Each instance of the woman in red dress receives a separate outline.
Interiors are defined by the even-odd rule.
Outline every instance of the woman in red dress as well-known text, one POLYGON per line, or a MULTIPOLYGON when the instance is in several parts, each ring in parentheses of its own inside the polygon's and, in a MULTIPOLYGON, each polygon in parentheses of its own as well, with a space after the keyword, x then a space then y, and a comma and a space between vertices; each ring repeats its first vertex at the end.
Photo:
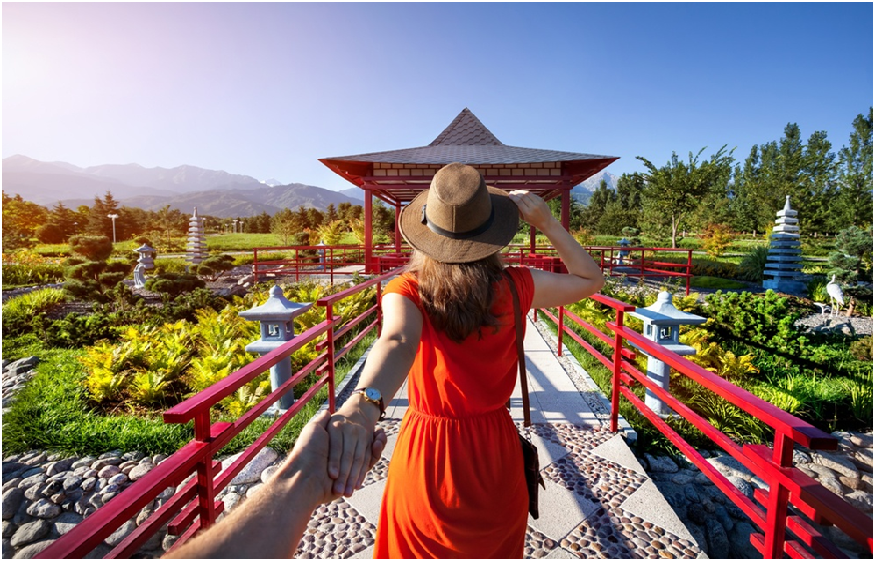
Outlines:
POLYGON ((383 322, 381 336, 370 352, 357 392, 341 406, 330 422, 329 476, 335 479, 334 492, 348 495, 364 481, 374 427, 388 402, 408 376, 409 405, 391 459, 374 549, 376 558, 522 558, 526 528, 528 497, 517 430, 506 407, 517 380, 514 316, 507 274, 513 278, 523 310, 571 304, 597 292, 604 285, 601 271, 584 249, 556 222, 543 199, 524 191, 506 192, 488 187, 476 169, 462 164, 450 164, 437 172, 429 188, 410 203, 401 214, 401 232, 415 251, 406 272, 389 283, 382 298, 383 322), (569 271, 568 275, 502 265, 499 252, 515 235, 520 216, 548 237, 569 271))

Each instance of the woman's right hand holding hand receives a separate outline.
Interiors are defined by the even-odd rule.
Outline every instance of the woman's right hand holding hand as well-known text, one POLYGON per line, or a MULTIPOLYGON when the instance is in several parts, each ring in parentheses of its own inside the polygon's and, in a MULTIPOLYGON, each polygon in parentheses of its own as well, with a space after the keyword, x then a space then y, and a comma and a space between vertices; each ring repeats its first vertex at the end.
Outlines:
POLYGON ((354 490, 361 486, 371 465, 375 420, 368 417, 366 410, 359 408, 351 398, 330 420, 328 425, 329 443, 328 474, 334 481, 332 490, 337 494, 351 496, 354 490))

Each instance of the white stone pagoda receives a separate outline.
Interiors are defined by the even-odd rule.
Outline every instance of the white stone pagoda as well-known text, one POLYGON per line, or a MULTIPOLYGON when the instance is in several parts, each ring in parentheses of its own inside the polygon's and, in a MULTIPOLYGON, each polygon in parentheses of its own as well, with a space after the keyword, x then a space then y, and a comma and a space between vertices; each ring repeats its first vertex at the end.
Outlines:
POLYGON ((771 241, 764 273, 764 277, 772 277, 771 279, 764 278, 763 284, 764 288, 790 294, 803 294, 806 289, 801 270, 800 229, 798 225, 797 212, 790 207, 790 196, 788 195, 783 209, 777 213, 776 225, 772 231, 771 241))
POLYGON ((195 206, 193 215, 190 219, 189 224, 186 261, 193 266, 199 265, 208 255, 205 240, 203 222, 203 218, 197 217, 197 209, 195 206))

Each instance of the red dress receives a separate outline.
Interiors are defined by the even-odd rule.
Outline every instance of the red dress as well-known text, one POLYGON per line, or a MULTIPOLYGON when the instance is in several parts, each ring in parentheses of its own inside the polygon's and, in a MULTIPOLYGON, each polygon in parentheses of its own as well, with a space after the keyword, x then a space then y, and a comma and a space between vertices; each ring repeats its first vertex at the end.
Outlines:
MULTIPOLYGON (((506 279, 496 285, 497 295, 493 309, 501 327, 482 329, 459 344, 434 329, 424 311, 422 335, 408 382, 409 409, 403 420, 389 468, 374 551, 375 558, 522 558, 527 520, 528 497, 517 430, 506 407, 518 377, 512 300, 506 279)), ((530 270, 523 268, 507 268, 517 286, 523 313, 531 307, 534 288, 530 270)), ((412 300, 422 312, 415 276, 403 275, 388 283, 384 293, 398 293, 412 300)))

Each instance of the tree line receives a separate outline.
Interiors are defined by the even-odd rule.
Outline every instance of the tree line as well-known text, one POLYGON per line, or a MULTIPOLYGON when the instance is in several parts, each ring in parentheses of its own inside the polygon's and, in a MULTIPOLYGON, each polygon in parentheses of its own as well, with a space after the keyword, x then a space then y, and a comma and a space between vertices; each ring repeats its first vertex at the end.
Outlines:
POLYGON ((661 167, 641 156, 637 157, 647 169, 643 173, 624 174, 618 179, 615 191, 610 189, 605 182, 595 191, 586 206, 576 205, 572 210, 572 230, 580 228, 596 234, 620 235, 624 227, 635 228, 655 239, 670 240, 674 248, 682 231, 704 231, 718 224, 740 233, 762 234, 771 228, 788 194, 793 209, 797 210, 802 232, 806 235, 832 235, 850 226, 871 227, 873 218, 872 179, 872 107, 867 115, 859 114, 853 121, 849 144, 835 153, 825 131, 815 131, 804 143, 797 123, 786 124, 783 138, 752 147, 744 161, 736 161, 733 151, 722 147, 709 157, 703 160, 704 148, 682 160, 675 152, 661 167))

